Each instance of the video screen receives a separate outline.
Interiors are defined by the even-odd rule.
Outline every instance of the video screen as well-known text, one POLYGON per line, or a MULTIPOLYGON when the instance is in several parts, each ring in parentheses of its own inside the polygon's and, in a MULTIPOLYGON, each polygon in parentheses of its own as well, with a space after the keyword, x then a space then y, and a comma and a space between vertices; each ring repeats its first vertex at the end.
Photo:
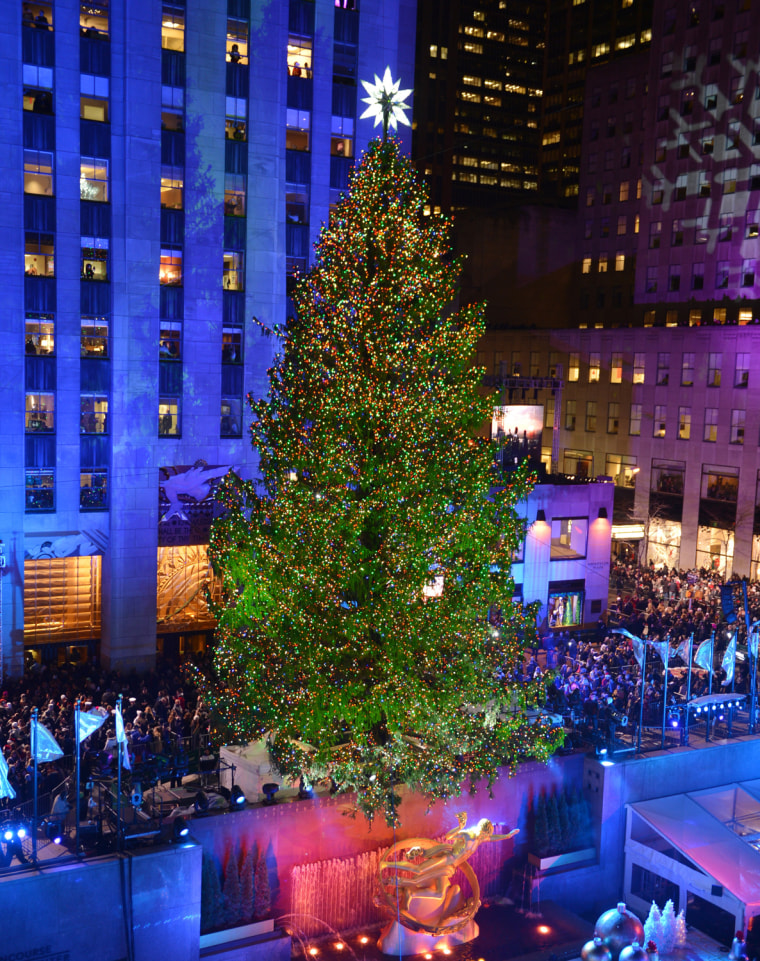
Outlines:
POLYGON ((581 626, 583 619, 583 601, 584 595, 582 591, 569 591, 565 592, 550 592, 548 599, 548 628, 557 629, 581 626))
POLYGON ((539 470, 541 458, 542 435, 544 415, 544 408, 540 405, 508 405, 494 408, 492 418, 491 437, 499 443, 499 456, 501 465, 504 470, 514 470, 527 459, 532 469, 539 470))

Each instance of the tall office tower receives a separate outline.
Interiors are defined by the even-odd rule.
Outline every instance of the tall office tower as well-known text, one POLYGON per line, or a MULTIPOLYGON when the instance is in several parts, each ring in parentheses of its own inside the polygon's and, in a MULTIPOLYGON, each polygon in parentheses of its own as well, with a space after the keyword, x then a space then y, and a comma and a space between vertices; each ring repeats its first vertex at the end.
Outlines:
POLYGON ((574 198, 578 196, 586 73, 592 65, 612 61, 648 46, 652 38, 652 0, 568 0, 567 4, 549 0, 548 10, 541 124, 540 183, 543 195, 560 199, 574 198))
POLYGON ((412 81, 415 9, 413 0, 299 0, 267 5, 240 0, 58 2, 22 3, 0 24, 2 99, 0 246, 5 290, 0 330, 4 351, 0 521, 5 567, 0 570, 0 636, 4 671, 18 674, 29 659, 54 661, 100 655, 105 664, 141 667, 152 664, 157 650, 185 652, 202 645, 212 625, 205 602, 209 524, 217 507, 209 494, 229 466, 254 476, 257 464, 248 439, 246 394, 263 393, 276 344, 262 332, 287 318, 287 276, 308 265, 312 243, 346 183, 350 164, 374 133, 370 121, 361 121, 360 80, 385 71, 412 81))
POLYGON ((538 186, 538 154, 545 2, 538 0, 420 0, 418 11, 413 157, 430 188, 431 206, 446 211, 470 207, 491 207, 522 195, 534 196, 538 186))

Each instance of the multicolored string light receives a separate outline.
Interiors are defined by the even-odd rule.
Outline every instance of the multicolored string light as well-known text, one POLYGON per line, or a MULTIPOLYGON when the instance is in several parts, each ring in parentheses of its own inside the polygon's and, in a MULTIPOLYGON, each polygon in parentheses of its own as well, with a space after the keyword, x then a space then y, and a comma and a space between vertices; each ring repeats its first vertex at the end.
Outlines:
POLYGON ((424 217, 425 192, 396 141, 373 142, 352 175, 350 189, 318 241, 314 268, 298 283, 294 298, 298 314, 281 331, 281 352, 270 374, 270 397, 252 401, 252 439, 260 458, 261 482, 253 483, 230 474, 219 491, 226 512, 212 530, 210 556, 223 584, 223 602, 215 610, 218 621, 217 683, 211 697, 241 741, 269 736, 281 772, 313 781, 330 776, 339 789, 356 790, 360 809, 369 817, 382 810, 389 821, 395 817, 398 785, 405 783, 435 798, 450 797, 526 757, 548 758, 558 737, 527 723, 522 708, 540 698, 539 686, 511 679, 532 629, 532 614, 512 603, 511 557, 524 533, 513 507, 531 486, 527 470, 517 471, 508 487, 493 491, 493 445, 477 434, 490 416, 490 401, 478 391, 482 373, 471 364, 485 322, 481 305, 452 312, 460 265, 451 257, 446 219, 424 217), (487 620, 491 610, 500 609, 504 626, 496 632, 487 620), (440 596, 425 595, 433 577, 444 578, 440 596))

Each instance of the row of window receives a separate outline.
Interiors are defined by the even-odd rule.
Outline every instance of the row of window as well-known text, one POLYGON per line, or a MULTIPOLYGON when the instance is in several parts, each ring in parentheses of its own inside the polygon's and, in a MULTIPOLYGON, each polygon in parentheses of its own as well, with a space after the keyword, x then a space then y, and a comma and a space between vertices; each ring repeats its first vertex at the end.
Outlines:
MULTIPOLYGON (((739 445, 744 445, 746 410, 734 408, 731 412, 729 435, 729 443, 739 445)), ((692 407, 679 405, 676 435, 678 439, 689 441, 692 437, 692 407)), ((705 408, 702 441, 715 443, 718 439, 718 408, 705 408)), ((667 405, 654 405, 652 428, 652 436, 656 438, 665 438, 667 433, 667 405)), ((640 403, 630 404, 628 435, 633 436, 640 436, 644 406, 640 403)), ((610 402, 607 406, 607 433, 615 435, 620 432, 620 403, 610 402)), ((578 422, 578 401, 569 398, 566 403, 564 426, 566 431, 576 431, 578 422)), ((596 401, 586 401, 584 428, 586 432, 596 432, 598 423, 598 405, 596 401)))
MULTIPOLYGON (((27 468, 25 472, 25 507, 27 512, 49 512, 55 510, 55 469, 39 469, 27 468)), ((103 510, 108 508, 108 473, 106 469, 80 472, 80 489, 79 506, 82 511, 103 510)))
MULTIPOLYGON (((623 384, 625 375, 634 384, 646 384, 647 353, 635 351, 631 361, 625 360, 623 351, 613 351, 609 358, 609 384, 623 384)), ((525 374, 531 377, 540 377, 546 374, 542 364, 542 352, 531 350, 528 370, 523 370, 520 352, 513 352, 511 363, 507 364, 502 351, 495 351, 494 356, 494 374, 507 376, 508 368, 512 376, 519 377, 525 374)), ((734 355, 733 388, 744 388, 748 386, 752 354, 748 352, 738 352, 734 355)), ((709 352, 705 385, 709 387, 720 387, 722 383, 723 365, 723 352, 709 352)), ((696 352, 682 352, 681 357, 679 386, 690 387, 695 385, 696 352)), ((658 352, 654 382, 655 386, 669 386, 671 373, 671 352, 658 352)), ((588 384, 601 382, 602 360, 601 351, 588 353, 587 376, 588 384)), ((581 352, 570 352, 567 356, 567 381, 574 383, 580 381, 581 367, 581 352)), ((549 355, 548 373, 549 377, 562 377, 561 354, 552 351, 549 355)), ((477 359, 478 366, 486 366, 486 352, 479 352, 477 359)))

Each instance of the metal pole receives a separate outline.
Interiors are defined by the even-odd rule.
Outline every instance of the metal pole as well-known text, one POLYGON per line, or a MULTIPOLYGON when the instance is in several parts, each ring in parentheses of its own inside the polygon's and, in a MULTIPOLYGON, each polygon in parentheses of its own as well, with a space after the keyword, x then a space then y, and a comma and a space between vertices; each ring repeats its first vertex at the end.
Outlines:
MULTIPOLYGON (((116 847, 118 853, 122 850, 121 810, 122 778, 122 744, 121 740, 117 739, 117 786, 116 809, 116 828, 117 834, 116 847)), ((120 694, 117 701, 119 713, 123 721, 122 706, 122 695, 120 694)))
POLYGON ((33 763, 33 806, 32 829, 32 859, 36 864, 37 858, 37 835, 38 813, 38 762, 37 758, 38 748, 38 732, 37 728, 38 720, 38 709, 35 707, 32 712, 32 731, 31 744, 33 763))
MULTIPOLYGON (((709 690, 709 695, 712 695, 712 690, 714 659, 714 642, 715 634, 714 629, 711 636, 710 653, 709 690)), ((707 711, 706 722, 705 740, 706 742, 710 740, 711 713, 712 705, 710 704, 707 711)))
POLYGON ((689 643, 688 671, 687 676, 687 686, 686 703, 685 722, 684 745, 688 747, 689 741, 689 729, 690 707, 692 667, 693 645, 694 636, 692 631, 689 643))
POLYGON ((640 713, 637 743, 637 749, 636 753, 641 753, 642 732, 644 715, 644 698, 646 670, 647 642, 643 643, 643 661, 641 669, 640 709, 640 713))
POLYGON ((76 752, 75 775, 75 853, 78 857, 79 851, 80 811, 80 704, 79 700, 76 701, 74 714, 75 728, 75 746, 76 752))
POLYGON ((662 726, 661 739, 661 749, 665 750, 665 736, 667 709, 667 691, 668 673, 669 651, 669 643, 666 641, 667 646, 666 651, 666 658, 664 664, 664 678, 663 701, 662 726))
POLYGON ((749 734, 755 734, 756 691, 757 659, 758 652, 757 648, 753 657, 751 647, 751 638, 753 633, 756 632, 760 621, 756 621, 752 626, 748 638, 748 649, 751 660, 751 687, 750 710, 750 721, 749 734))

